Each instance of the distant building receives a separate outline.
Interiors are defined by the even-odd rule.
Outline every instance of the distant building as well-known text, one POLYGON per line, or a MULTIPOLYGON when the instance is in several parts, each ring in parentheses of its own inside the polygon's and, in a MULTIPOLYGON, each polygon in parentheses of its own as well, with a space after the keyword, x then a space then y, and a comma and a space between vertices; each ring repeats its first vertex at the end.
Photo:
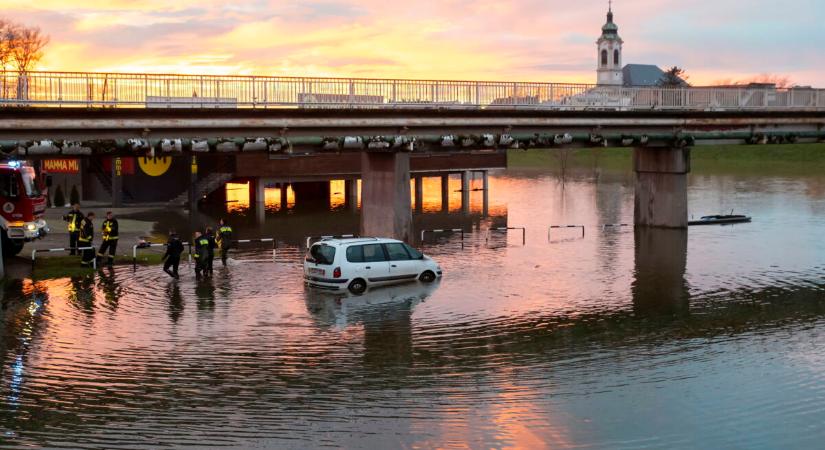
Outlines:
MULTIPOLYGON (((626 64, 622 70, 623 74, 623 85, 627 87, 650 87, 659 86, 666 78, 666 73, 662 69, 655 65, 635 64, 626 64)), ((688 83, 680 78, 680 87, 689 87, 688 83)))
POLYGON ((619 86, 623 85, 623 72, 621 68, 623 41, 618 34, 618 27, 613 21, 612 4, 607 14, 607 21, 602 28, 602 34, 596 43, 598 50, 597 73, 597 84, 607 86, 619 86))
MULTIPOLYGON (((602 34, 596 43, 598 52, 597 71, 597 85, 602 86, 649 87, 660 85, 665 78, 665 72, 656 65, 628 64, 622 67, 622 48, 624 42, 618 34, 618 26, 615 22, 611 3, 607 15, 607 21, 602 28, 602 34)), ((688 83, 681 79, 681 87, 687 87, 688 83)))

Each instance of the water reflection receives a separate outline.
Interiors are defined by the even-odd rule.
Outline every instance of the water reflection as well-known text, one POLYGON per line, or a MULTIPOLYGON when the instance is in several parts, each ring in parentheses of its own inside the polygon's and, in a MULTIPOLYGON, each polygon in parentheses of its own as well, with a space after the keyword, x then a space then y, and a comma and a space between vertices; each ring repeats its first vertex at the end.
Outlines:
POLYGON ((676 315, 686 313, 689 309, 689 291, 685 276, 687 262, 688 230, 670 229, 636 228, 634 234, 635 240, 635 267, 632 288, 634 312, 641 315, 676 315))
POLYGON ((92 275, 87 275, 83 276, 74 276, 70 278, 70 289, 68 293, 69 302, 79 310, 90 316, 93 315, 95 307, 95 277, 92 275))
POLYGON ((179 283, 174 280, 168 281, 166 288, 166 295, 168 299, 168 305, 169 317, 172 323, 177 323, 180 319, 184 310, 184 302, 179 283))
MULTIPOLYGON (((332 295, 303 287, 299 243, 314 230, 344 230, 358 221, 350 211, 300 210, 269 215, 263 230, 289 242, 272 262, 270 248, 239 248, 229 268, 216 267, 214 279, 197 282, 189 268, 178 282, 165 279, 157 267, 104 271, 94 277, 15 283, 5 286, 0 343, 0 432, 10 432, 2 447, 149 448, 214 444, 232 447, 501 447, 816 448, 825 437, 819 423, 825 414, 825 337, 825 241, 820 239, 825 217, 795 180, 765 180, 758 194, 731 190, 736 183, 694 181, 692 207, 712 210, 722 198, 747 206, 760 221, 753 226, 690 230, 601 230, 600 224, 631 221, 632 193, 625 176, 603 172, 597 181, 570 175, 564 185, 543 174, 503 174, 490 180, 490 217, 430 211, 416 214, 416 226, 466 227, 466 245, 458 245, 457 236, 428 239, 421 247, 445 268, 445 278, 434 286, 417 283, 372 290, 362 296, 332 295), (588 225, 586 238, 547 242, 547 224, 572 222, 588 225), (528 228, 527 245, 521 246, 521 236, 500 236, 505 245, 485 245, 485 228, 499 223, 528 228)), ((252 233, 244 215, 233 215, 240 236, 252 233)))

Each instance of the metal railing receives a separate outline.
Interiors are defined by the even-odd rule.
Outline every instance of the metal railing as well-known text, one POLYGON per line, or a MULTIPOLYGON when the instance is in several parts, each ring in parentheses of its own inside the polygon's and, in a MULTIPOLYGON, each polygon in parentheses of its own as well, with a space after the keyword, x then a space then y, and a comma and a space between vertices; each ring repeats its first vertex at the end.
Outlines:
POLYGON ((806 88, 725 87, 669 88, 628 87, 549 83, 470 81, 250 76, 227 76, 103 73, 42 72, 0 72, 0 106, 187 108, 389 108, 545 109, 566 110, 604 109, 617 110, 776 110, 825 109, 825 90, 806 88))

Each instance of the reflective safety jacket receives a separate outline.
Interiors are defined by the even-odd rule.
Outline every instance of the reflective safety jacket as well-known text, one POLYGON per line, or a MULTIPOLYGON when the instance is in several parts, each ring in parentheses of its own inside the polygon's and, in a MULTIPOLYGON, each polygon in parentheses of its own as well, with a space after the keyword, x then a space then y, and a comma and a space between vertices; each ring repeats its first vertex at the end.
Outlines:
POLYGON ((79 230, 80 234, 78 239, 81 246, 89 246, 93 240, 94 230, 93 224, 91 219, 87 218, 83 218, 80 224, 79 230))
POLYGON ((102 224, 102 237, 103 241, 117 240, 119 236, 119 231, 117 219, 111 219, 113 220, 105 219, 102 224))
POLYGON ((225 249, 229 248, 232 242, 232 235, 233 231, 231 227, 227 225, 223 225, 217 230, 216 237, 216 241, 220 248, 225 249))
POLYGON ((193 256, 198 259, 205 259, 209 251, 210 240, 203 236, 195 240, 195 252, 193 256))
POLYGON ((71 210, 67 214, 62 217, 64 221, 69 222, 67 227, 69 232, 73 232, 80 231, 81 222, 84 218, 83 212, 71 210))

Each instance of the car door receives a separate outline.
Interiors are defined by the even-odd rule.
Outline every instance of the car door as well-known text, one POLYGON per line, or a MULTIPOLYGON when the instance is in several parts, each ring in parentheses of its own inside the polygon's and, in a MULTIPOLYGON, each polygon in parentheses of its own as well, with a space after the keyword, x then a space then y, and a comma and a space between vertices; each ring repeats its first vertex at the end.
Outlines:
POLYGON ((368 284, 381 284, 387 282, 389 275, 389 264, 381 244, 365 244, 361 245, 353 245, 348 248, 346 254, 347 260, 351 265, 353 273, 350 279, 361 278, 367 280, 368 284))
POLYGON ((419 274, 421 262, 411 257, 403 243, 388 243, 384 245, 390 265, 389 271, 391 281, 398 282, 412 280, 416 279, 419 274))

